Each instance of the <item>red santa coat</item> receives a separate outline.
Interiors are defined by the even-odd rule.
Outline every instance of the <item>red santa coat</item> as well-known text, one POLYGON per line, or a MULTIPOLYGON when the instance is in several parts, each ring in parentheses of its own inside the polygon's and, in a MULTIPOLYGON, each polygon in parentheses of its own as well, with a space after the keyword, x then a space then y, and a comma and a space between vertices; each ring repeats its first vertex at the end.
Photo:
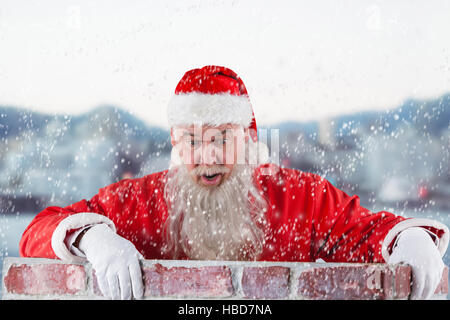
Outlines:
MULTIPOLYGON (((417 226, 425 227, 435 235, 440 253, 444 254, 448 244, 448 227, 438 222, 426 219, 409 219, 384 211, 373 213, 359 205, 359 196, 349 196, 318 175, 280 167, 274 164, 264 164, 257 167, 254 173, 254 182, 268 200, 266 239, 263 251, 258 261, 288 261, 311 262, 320 258, 328 262, 385 262, 390 252, 390 247, 397 234, 408 227, 417 226), (268 170, 273 174, 267 174, 268 170)), ((169 215, 163 193, 167 174, 167 170, 140 178, 123 180, 103 188, 91 200, 83 200, 66 207, 48 207, 36 216, 25 230, 20 243, 20 254, 24 257, 58 258, 71 262, 80 262, 84 260, 71 253, 65 243, 66 237, 79 228, 97 223, 106 223, 121 236, 131 241, 146 259, 171 259, 170 254, 161 252, 164 244, 163 225, 169 215)))

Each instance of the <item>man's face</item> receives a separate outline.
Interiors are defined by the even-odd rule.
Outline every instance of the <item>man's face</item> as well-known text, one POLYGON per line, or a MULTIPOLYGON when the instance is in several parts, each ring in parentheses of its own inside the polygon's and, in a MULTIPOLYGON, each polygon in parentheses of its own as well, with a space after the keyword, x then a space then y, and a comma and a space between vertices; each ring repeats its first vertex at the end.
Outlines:
POLYGON ((243 163, 244 159, 245 142, 248 141, 248 130, 239 125, 233 124, 225 124, 218 126, 202 125, 178 126, 171 129, 171 140, 172 146, 177 148, 178 152, 192 179, 198 184, 205 187, 212 188, 218 186, 229 177, 236 163, 243 163))

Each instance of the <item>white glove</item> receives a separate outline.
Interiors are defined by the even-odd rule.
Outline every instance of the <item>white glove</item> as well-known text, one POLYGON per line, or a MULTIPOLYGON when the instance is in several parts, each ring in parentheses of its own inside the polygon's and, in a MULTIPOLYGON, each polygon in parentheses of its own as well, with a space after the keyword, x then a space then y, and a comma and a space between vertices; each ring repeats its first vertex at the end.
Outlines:
POLYGON ((402 262, 411 266, 412 272, 412 286, 411 299, 430 299, 434 293, 441 279, 444 267, 441 255, 429 234, 421 228, 417 227, 413 227, 402 231, 398 237, 397 243, 392 254, 388 260, 388 264, 396 264, 402 262))
POLYGON ((91 263, 96 275, 100 289, 103 295, 111 299, 117 299, 128 300, 132 298, 140 299, 143 295, 143 286, 142 275, 139 260, 144 257, 139 253, 131 242, 118 235, 105 224, 97 224, 86 231, 79 243, 78 247, 86 256, 87 260, 91 263))

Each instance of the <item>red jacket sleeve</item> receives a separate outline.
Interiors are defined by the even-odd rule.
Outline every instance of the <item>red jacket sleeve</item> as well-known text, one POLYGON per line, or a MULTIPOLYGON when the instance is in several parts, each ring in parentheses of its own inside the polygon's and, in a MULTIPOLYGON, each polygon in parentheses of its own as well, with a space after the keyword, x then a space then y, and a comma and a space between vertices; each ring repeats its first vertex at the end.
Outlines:
POLYGON ((166 170, 140 178, 132 179, 125 179, 100 189, 98 193, 89 200, 83 200, 66 207, 48 207, 34 218, 24 232, 20 241, 19 250, 21 256, 29 257, 57 258, 70 262, 81 262, 85 259, 73 254, 65 241, 68 235, 81 228, 100 223, 106 224, 119 235, 131 241, 142 254, 149 258, 161 258, 161 252, 160 248, 162 242, 161 227, 166 215, 166 208, 163 196, 163 192, 166 170))
POLYGON ((55 230, 62 220, 66 219, 70 216, 78 213, 87 212, 97 213, 103 215, 104 213, 98 201, 98 195, 95 195, 90 201, 83 200, 63 208, 54 206, 47 208, 38 214, 31 222, 25 230, 19 244, 19 252, 22 257, 35 257, 50 258, 54 259, 58 258, 55 253, 52 247, 52 236, 55 230))
POLYGON ((315 185, 312 196, 314 204, 312 242, 315 259, 321 258, 326 261, 341 262, 384 262, 381 248, 384 240, 389 231, 397 224, 406 218, 397 216, 389 212, 383 211, 373 213, 360 205, 359 197, 355 195, 351 196, 335 187, 328 181, 314 174, 315 178, 315 185))

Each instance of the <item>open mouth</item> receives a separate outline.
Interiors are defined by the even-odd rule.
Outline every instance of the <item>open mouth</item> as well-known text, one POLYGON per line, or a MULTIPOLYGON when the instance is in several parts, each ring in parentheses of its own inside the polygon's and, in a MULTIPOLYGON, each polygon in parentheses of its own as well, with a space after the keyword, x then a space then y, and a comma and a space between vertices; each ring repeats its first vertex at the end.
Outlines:
POLYGON ((222 175, 221 173, 216 173, 218 174, 208 175, 203 175, 201 176, 201 180, 204 184, 209 185, 215 185, 219 183, 221 181, 222 175))

